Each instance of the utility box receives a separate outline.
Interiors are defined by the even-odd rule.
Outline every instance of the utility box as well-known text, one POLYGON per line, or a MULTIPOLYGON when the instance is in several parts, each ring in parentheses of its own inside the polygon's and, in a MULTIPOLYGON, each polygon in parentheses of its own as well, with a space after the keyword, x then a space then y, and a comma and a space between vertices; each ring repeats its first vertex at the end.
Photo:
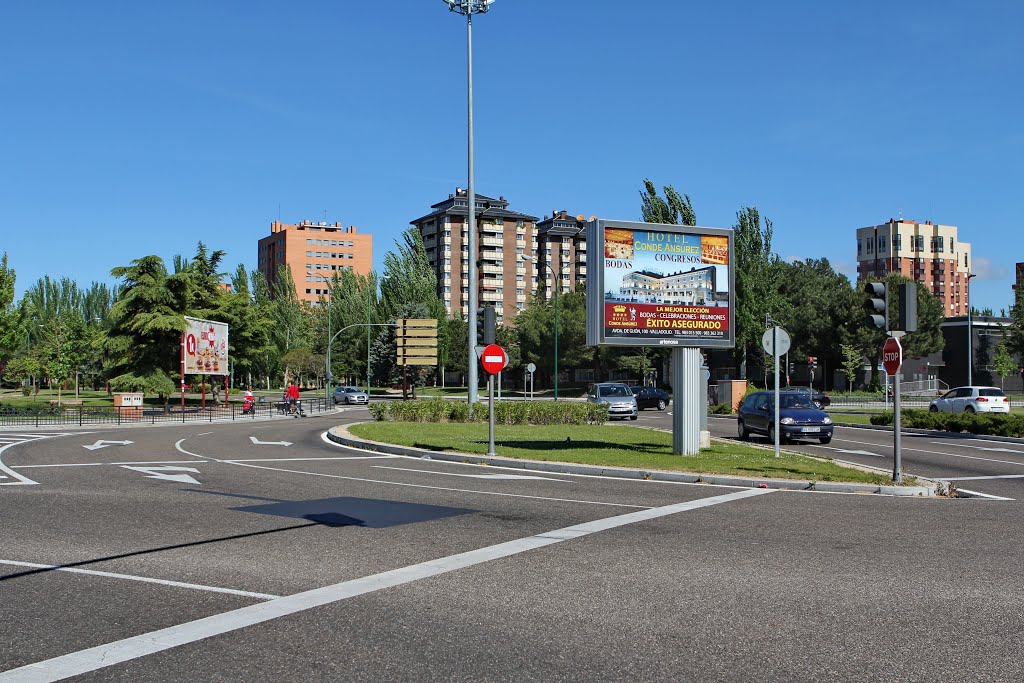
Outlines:
POLYGON ((143 393, 125 392, 119 392, 113 394, 114 404, 122 418, 129 417, 141 417, 143 405, 143 393))

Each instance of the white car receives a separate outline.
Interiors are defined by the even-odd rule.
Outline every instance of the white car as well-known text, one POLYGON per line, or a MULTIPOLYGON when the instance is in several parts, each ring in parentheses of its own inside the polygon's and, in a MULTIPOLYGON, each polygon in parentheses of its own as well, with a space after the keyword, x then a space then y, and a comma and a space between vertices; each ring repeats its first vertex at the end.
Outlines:
POLYGON ((930 403, 929 408, 930 412, 973 413, 1009 413, 1010 405, 1009 400, 1000 388, 979 386, 956 387, 930 403))

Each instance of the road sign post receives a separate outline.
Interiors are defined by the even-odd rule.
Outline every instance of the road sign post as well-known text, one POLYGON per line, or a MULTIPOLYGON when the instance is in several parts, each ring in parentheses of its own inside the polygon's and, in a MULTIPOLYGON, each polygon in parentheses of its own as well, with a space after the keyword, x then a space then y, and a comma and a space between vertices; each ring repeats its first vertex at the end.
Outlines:
POLYGON ((508 356, 502 347, 496 344, 491 344, 484 348, 481 357, 481 362, 484 369, 488 374, 489 418, 489 434, 488 455, 492 456, 496 454, 494 438, 494 392, 495 376, 508 364, 508 356))
POLYGON ((526 366, 526 370, 529 374, 530 400, 533 400, 534 388, 534 373, 536 370, 536 365, 531 362, 526 366))
POLYGON ((902 485, 901 440, 901 403, 900 392, 901 376, 900 372, 903 360, 903 349, 898 337, 894 336, 887 339, 883 346, 882 353, 882 362, 887 375, 892 375, 894 384, 893 401, 894 418, 893 422, 894 434, 894 455, 893 478, 894 484, 902 485))
POLYGON ((774 375, 774 392, 773 431, 774 453, 775 457, 780 457, 780 432, 779 425, 780 421, 779 408, 780 395, 779 376, 779 370, 780 356, 785 355, 791 347, 791 338, 786 330, 774 324, 770 329, 766 330, 762 337, 762 348, 773 357, 774 375))

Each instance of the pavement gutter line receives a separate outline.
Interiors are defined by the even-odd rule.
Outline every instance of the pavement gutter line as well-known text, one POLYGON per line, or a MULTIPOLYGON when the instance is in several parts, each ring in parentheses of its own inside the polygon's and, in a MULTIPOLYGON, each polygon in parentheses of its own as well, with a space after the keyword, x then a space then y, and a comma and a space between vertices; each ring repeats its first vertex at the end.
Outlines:
POLYGON ((49 570, 127 580, 146 583, 150 583, 173 587, 184 588, 254 598, 262 600, 272 600, 282 597, 275 595, 190 583, 125 574, 60 566, 0 559, 0 565, 6 565, 49 570))
POLYGON ((53 658, 0 673, 0 683, 29 683, 59 681, 244 628, 333 603, 519 554, 568 540, 631 524, 772 492, 768 490, 751 489, 671 505, 637 511, 584 523, 425 562, 284 597, 53 658))

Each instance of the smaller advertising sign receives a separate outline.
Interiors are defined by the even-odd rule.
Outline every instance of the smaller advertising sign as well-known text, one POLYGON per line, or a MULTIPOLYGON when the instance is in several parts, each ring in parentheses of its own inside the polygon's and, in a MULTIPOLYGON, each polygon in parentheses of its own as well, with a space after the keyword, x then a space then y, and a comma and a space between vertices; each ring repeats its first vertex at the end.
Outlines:
POLYGON ((184 374, 209 375, 228 375, 228 325, 224 323, 186 317, 187 327, 184 333, 184 374))

